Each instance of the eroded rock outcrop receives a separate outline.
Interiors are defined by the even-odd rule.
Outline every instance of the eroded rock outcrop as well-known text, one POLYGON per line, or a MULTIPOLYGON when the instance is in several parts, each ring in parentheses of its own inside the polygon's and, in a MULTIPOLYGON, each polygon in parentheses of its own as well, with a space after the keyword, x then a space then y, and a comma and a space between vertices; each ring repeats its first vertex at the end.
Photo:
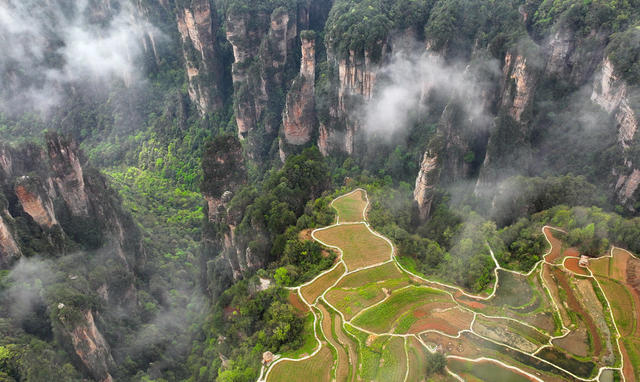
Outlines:
POLYGON ((94 316, 91 310, 81 311, 75 311, 70 314, 66 314, 68 310, 72 309, 63 305, 58 305, 58 315, 64 331, 72 345, 76 355, 95 380, 103 382, 111 382, 113 379, 109 371, 115 364, 111 352, 110 347, 102 334, 97 328, 94 320, 94 316))
POLYGON ((623 166, 614 167, 612 171, 615 178, 615 190, 618 200, 630 210, 634 210, 634 205, 637 199, 636 193, 640 184, 640 171, 635 163, 627 156, 626 151, 632 143, 637 132, 639 117, 631 105, 629 98, 630 87, 616 75, 614 66, 609 59, 605 58, 602 64, 601 72, 595 79, 591 100, 597 104, 614 117, 616 124, 618 145, 624 153, 623 166))
POLYGON ((58 223, 54 211, 53 202, 47 195, 42 192, 42 188, 37 180, 26 176, 22 176, 16 180, 14 189, 20 203, 25 212, 29 214, 34 221, 42 227, 50 228, 58 223))
POLYGON ((48 136, 47 143, 48 155, 51 168, 55 175, 51 178, 58 188, 59 193, 64 199, 72 214, 78 216, 88 216, 89 208, 89 200, 85 186, 84 172, 79 155, 79 150, 75 141, 66 139, 59 135, 53 134, 48 136))
POLYGON ((239 138, 249 140, 249 155, 258 158, 264 156, 278 132, 278 128, 282 120, 282 107, 274 102, 285 89, 285 70, 291 60, 299 30, 306 28, 308 24, 308 5, 299 4, 299 9, 276 8, 270 13, 258 10, 230 10, 226 16, 225 26, 227 39, 233 47, 234 59, 232 70, 232 76, 234 87, 234 107, 239 138))
MULTIPOLYGON (((34 256, 56 258, 72 254, 85 257, 75 272, 88 271, 74 276, 84 278, 85 283, 73 284, 78 293, 89 295, 95 290, 85 289, 92 285, 99 286, 99 294, 110 309, 135 309, 137 302, 136 275, 143 265, 145 256, 140 233, 131 217, 123 211, 116 193, 112 191, 103 176, 89 166, 74 141, 50 132, 46 137, 46 149, 30 143, 15 147, 0 144, 0 265, 4 270, 12 267, 18 258, 34 256), (94 274, 87 270, 104 265, 108 268, 94 274), (13 227, 13 220, 20 221, 20 230, 13 227)), ((58 306, 62 313, 51 317, 51 325, 57 338, 66 343, 69 351, 95 380, 111 381, 110 370, 114 365, 109 346, 94 322, 94 313, 82 303, 61 293, 62 301, 46 301, 51 306, 58 306)))
POLYGON ((283 143, 298 146, 307 144, 311 140, 314 128, 316 124, 314 91, 315 93, 315 36, 312 32, 308 32, 301 37, 301 62, 300 73, 293 83, 287 95, 284 113, 283 114, 283 130, 284 140, 281 139, 280 144, 281 152, 286 152, 283 143))
POLYGON ((219 110, 223 105, 221 92, 222 80, 222 59, 220 49, 216 40, 216 33, 218 29, 216 12, 209 0, 194 0, 189 7, 178 8, 176 13, 178 30, 181 36, 183 53, 189 85, 188 92, 190 98, 197 106, 201 114, 219 110))
POLYGON ((0 267, 5 267, 19 258, 22 254, 15 239, 8 223, 5 219, 5 217, 11 218, 7 210, 0 214, 0 267))
POLYGON ((502 100, 502 105, 514 120, 521 122, 522 116, 525 110, 532 100, 536 82, 536 77, 527 64, 527 58, 520 54, 509 52, 506 55, 503 69, 504 80, 502 100))
POLYGON ((302 54, 300 74, 293 84, 290 92, 288 98, 283 119, 284 131, 285 138, 287 143, 297 145, 306 144, 310 140, 313 127, 315 122, 314 113, 315 54, 315 40, 312 38, 302 38, 302 54))
POLYGON ((633 139, 638 128, 638 117, 632 108, 628 97, 629 89, 627 84, 616 75, 613 65, 609 59, 606 57, 602 64, 601 73, 596 77, 591 98, 596 103, 609 113, 613 113, 617 123, 618 142, 623 148, 627 148, 633 139))
POLYGON ((434 188, 438 181, 439 176, 438 167, 438 156, 428 151, 424 153, 420 166, 420 169, 417 177, 413 194, 418 206, 420 218, 423 220, 429 216, 434 196, 434 188))
MULTIPOLYGON (((365 50, 361 56, 355 51, 350 51, 348 55, 338 60, 338 86, 337 103, 335 115, 344 127, 344 131, 340 131, 333 133, 336 137, 332 142, 339 143, 338 150, 345 152, 350 155, 354 153, 356 146, 356 138, 361 129, 361 121, 357 112, 361 106, 371 100, 376 81, 379 65, 371 59, 371 53, 365 50)), ((386 44, 381 49, 383 58, 387 53, 387 49, 386 44)))

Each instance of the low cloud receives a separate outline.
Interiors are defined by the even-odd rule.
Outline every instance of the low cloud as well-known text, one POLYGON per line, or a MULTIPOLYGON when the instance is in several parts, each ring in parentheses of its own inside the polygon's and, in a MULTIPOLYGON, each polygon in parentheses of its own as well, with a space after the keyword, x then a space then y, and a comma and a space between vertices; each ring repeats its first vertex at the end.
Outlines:
POLYGON ((379 71, 375 94, 362 110, 362 119, 367 132, 378 136, 387 137, 406 131, 412 120, 418 115, 429 112, 427 98, 434 94, 449 100, 458 99, 466 114, 470 120, 478 121, 474 125, 487 125, 492 118, 486 114, 486 90, 493 82, 493 78, 499 74, 499 63, 495 60, 489 59, 468 65, 447 62, 440 56, 421 48, 415 43, 404 43, 400 45, 413 47, 399 49, 379 71))
POLYGON ((60 101, 65 86, 86 83, 103 86, 110 81, 117 80, 130 84, 142 78, 140 59, 143 52, 142 42, 146 35, 159 35, 158 30, 139 16, 136 10, 130 3, 113 4, 113 9, 105 9, 105 6, 92 5, 86 0, 71 2, 55 0, 43 5, 40 0, 0 0, 0 47, 3 53, 0 57, 0 110, 5 112, 14 111, 24 112, 29 111, 45 112, 60 101))

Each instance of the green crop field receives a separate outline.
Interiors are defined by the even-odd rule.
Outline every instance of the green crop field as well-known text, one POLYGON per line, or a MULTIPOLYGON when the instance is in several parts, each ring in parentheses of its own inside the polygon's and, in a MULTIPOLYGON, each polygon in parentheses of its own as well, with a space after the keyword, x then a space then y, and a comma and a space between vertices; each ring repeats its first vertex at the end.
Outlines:
POLYGON ((411 286, 395 292, 386 300, 382 303, 362 313, 353 320, 355 324, 378 333, 384 333, 392 328, 397 319, 401 317, 406 312, 411 310, 420 305, 432 302, 443 301, 451 301, 448 295, 442 292, 431 288, 411 286))
POLYGON ((364 221, 363 213, 366 206, 366 201, 364 193, 359 190, 335 200, 332 205, 338 211, 339 220, 341 223, 348 222, 359 222, 364 221))

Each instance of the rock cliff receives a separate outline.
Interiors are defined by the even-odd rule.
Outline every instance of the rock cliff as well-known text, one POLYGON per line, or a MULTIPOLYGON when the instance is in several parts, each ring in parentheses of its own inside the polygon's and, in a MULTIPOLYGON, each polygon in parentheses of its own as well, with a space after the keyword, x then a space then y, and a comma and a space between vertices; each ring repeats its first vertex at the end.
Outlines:
POLYGON ((203 115, 207 113, 220 110, 223 104, 221 91, 223 71, 221 50, 216 39, 216 35, 218 28, 216 10, 211 5, 210 0, 192 0, 189 6, 178 7, 176 14, 178 31, 181 37, 183 54, 188 80, 188 93, 192 102, 197 105, 199 112, 203 115))
MULTIPOLYGON (((242 145, 238 138, 231 136, 217 137, 208 147, 203 158, 203 169, 204 175, 202 190, 207 202, 207 212, 208 220, 203 233, 204 252, 201 276, 205 286, 214 280, 217 285, 228 285, 233 280, 239 279, 245 271, 263 263, 251 258, 250 250, 237 242, 235 232, 240 218, 239 211, 232 209, 230 204, 235 192, 245 183, 247 178, 243 155, 242 145)), ((208 290, 214 295, 220 291, 208 290)))
POLYGON ((261 158, 265 156, 277 134, 281 123, 284 100, 279 94, 284 93, 286 84, 285 71, 294 61, 294 49, 299 30, 304 29, 308 26, 308 4, 299 3, 297 8, 291 9, 280 7, 268 13, 263 10, 230 9, 227 13, 225 23, 226 37, 233 47, 234 61, 232 68, 232 75, 234 90, 234 108, 239 138, 249 140, 249 153, 252 157, 261 158))
POLYGON ((14 235, 7 220, 11 218, 8 211, 4 210, 0 215, 0 267, 4 268, 19 258, 22 254, 14 237, 14 235))
POLYGON ((536 77, 534 73, 527 64, 527 58, 521 54, 509 52, 505 56, 503 68, 504 72, 503 75, 504 81, 503 83, 502 106, 512 118, 518 122, 522 122, 522 115, 533 98, 536 81, 536 77))
POLYGON ((601 72, 595 77, 591 99, 615 118, 617 134, 617 143, 624 154, 623 165, 611 169, 615 179, 615 190, 618 201, 628 209, 633 211, 638 198, 636 192, 640 183, 640 171, 637 166, 627 154, 627 150, 633 142, 638 128, 638 115, 631 105, 629 97, 630 87, 615 74, 615 70, 610 60, 606 58, 602 61, 601 72))
POLYGON ((434 190, 439 178, 437 162, 438 164, 438 159, 437 155, 431 154, 429 151, 425 152, 420 165, 420 169, 417 177, 413 194, 418 206, 420 218, 423 220, 429 216, 434 196, 434 190))
POLYGON ((316 123, 315 108, 315 36, 312 32, 308 32, 301 37, 301 62, 300 73, 293 83, 287 95, 283 117, 283 130, 284 140, 280 139, 280 148, 283 161, 286 149, 285 144, 297 146, 305 145, 311 141, 316 123))
POLYGON ((65 314, 65 310, 70 309, 62 304, 57 307, 59 319, 62 323, 63 331, 71 343, 76 355, 87 369, 90 374, 96 381, 105 382, 112 382, 113 380, 109 370, 115 367, 115 363, 109 345, 102 334, 97 328, 94 320, 94 316, 91 310, 79 312, 74 312, 75 317, 71 317, 65 314))
MULTIPOLYGON (((144 265, 144 251, 139 231, 129 215, 123 212, 116 194, 111 190, 104 177, 89 166, 74 141, 55 134, 46 134, 46 148, 31 144, 14 147, 0 144, 0 252, 0 267, 7 270, 21 257, 57 258, 79 251, 84 258, 82 262, 108 264, 110 269, 95 274, 88 268, 85 274, 74 275, 71 281, 80 276, 86 279, 87 285, 101 285, 100 295, 111 309, 134 309, 137 302, 135 282, 139 268, 144 265)), ((57 338, 66 343, 79 364, 97 381, 111 381, 110 369, 114 367, 110 347, 94 321, 94 312, 79 300, 64 300, 65 294, 60 294, 61 301, 47 301, 51 309, 57 306, 58 314, 52 323, 57 338)), ((88 289, 77 293, 88 295, 96 291, 88 289)), ((72 291, 82 284, 73 284, 72 291)))

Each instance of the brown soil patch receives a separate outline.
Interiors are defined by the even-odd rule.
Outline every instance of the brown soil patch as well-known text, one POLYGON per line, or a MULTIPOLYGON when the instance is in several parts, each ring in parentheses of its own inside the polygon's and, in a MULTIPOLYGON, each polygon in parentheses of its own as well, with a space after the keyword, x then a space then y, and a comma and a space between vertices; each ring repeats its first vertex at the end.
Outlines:
MULTIPOLYGON (((553 334, 556 328, 556 324, 552 313, 540 313, 533 315, 533 320, 526 317, 522 320, 532 325, 550 334, 553 334)), ((527 315, 531 317, 532 315, 527 315)))
POLYGON ((431 317, 424 319, 420 320, 412 325, 408 332, 409 333, 418 333, 423 332, 427 330, 434 330, 442 332, 451 335, 457 335, 459 331, 458 332, 457 328, 451 325, 445 320, 433 317, 431 317))
POLYGON ((593 339, 594 353, 595 356, 599 356, 602 351, 602 341, 596 326, 590 314, 586 312, 578 301, 570 285, 565 273, 557 268, 553 268, 552 271, 554 276, 558 281, 561 288, 565 291, 567 298, 567 303, 570 309, 580 314, 588 329, 593 339))
POLYGON ((627 284, 632 288, 636 295, 640 294, 640 260, 630 256, 627 257, 626 280, 627 284))
POLYGON ((588 276, 589 276, 589 274, 586 269, 580 266, 579 265, 579 259, 577 258, 571 257, 567 257, 564 261, 564 266, 569 270, 579 275, 588 276))
POLYGON ((548 254, 544 256, 544 260, 551 263, 560 258, 561 254, 562 242, 558 239, 553 236, 553 232, 554 230, 548 227, 544 227, 543 231, 546 237, 551 244, 551 250, 548 254))
POLYGON ((296 311, 299 316, 303 316, 307 314, 309 310, 308 306, 301 300, 297 292, 291 290, 288 296, 288 302, 294 307, 296 311))
POLYGON ((314 230, 312 229, 303 229, 305 230, 301 230, 298 235, 299 240, 304 241, 309 240, 309 241, 313 240, 311 233, 314 230))
POLYGON ((479 310, 483 309, 487 306, 485 304, 478 301, 472 300, 467 296, 466 296, 459 291, 454 295, 455 300, 459 303, 463 304, 473 309, 479 310))
POLYGON ((428 330, 438 330, 444 333, 455 336, 462 330, 469 329, 473 318, 473 314, 456 308, 443 311, 432 311, 428 313, 423 310, 418 310, 413 313, 419 320, 412 325, 407 333, 419 333, 428 330))
POLYGON ((563 257, 580 257, 580 255, 579 251, 575 248, 572 248, 574 247, 566 249, 563 253, 563 257))

